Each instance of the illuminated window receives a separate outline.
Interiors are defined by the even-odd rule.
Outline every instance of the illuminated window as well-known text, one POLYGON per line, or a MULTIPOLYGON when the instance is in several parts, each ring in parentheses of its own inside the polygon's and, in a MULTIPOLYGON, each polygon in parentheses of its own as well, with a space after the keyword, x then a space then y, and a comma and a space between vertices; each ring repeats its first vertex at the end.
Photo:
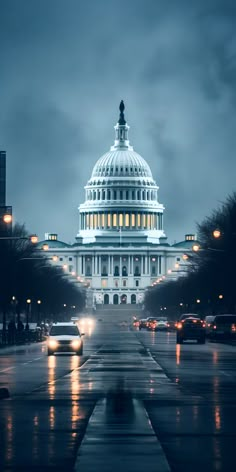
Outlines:
POLYGON ((102 288, 106 288, 107 286, 107 280, 106 279, 102 279, 101 282, 102 288))
POLYGON ((125 226, 128 227, 129 227, 130 224, 129 219, 129 214, 126 214, 125 217, 125 226))
POLYGON ((111 227, 111 214, 108 214, 107 217, 107 227, 111 227))
POLYGON ((90 214, 90 228, 93 228, 93 214, 90 214))
POLYGON ((137 215, 138 219, 138 227, 142 226, 141 225, 141 215, 139 214, 137 215))
POLYGON ((94 228, 97 228, 98 223, 98 219, 97 216, 99 215, 95 214, 94 215, 94 228))
POLYGON ((116 280, 114 282, 115 287, 118 287, 119 286, 119 282, 120 281, 116 280))
POLYGON ((131 217, 131 223, 132 227, 135 227, 135 214, 132 214, 131 217))
POLYGON ((147 227, 149 230, 151 225, 150 218, 150 214, 148 214, 147 217, 147 227))
POLYGON ((143 214, 143 226, 145 229, 146 225, 146 214, 143 214))
POLYGON ((119 226, 123 227, 123 214, 119 214, 119 226))
POLYGON ((113 214, 112 217, 113 215, 113 227, 116 227, 117 225, 117 214, 113 214))
POLYGON ((103 214, 105 213, 101 214, 100 219, 101 217, 101 223, 102 227, 105 227, 105 214, 103 214))

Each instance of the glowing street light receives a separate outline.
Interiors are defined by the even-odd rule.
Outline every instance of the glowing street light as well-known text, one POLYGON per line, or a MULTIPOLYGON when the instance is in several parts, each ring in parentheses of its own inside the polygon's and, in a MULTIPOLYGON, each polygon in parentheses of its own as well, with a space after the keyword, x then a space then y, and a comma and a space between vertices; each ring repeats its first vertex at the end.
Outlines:
POLYGON ((213 234, 213 237, 217 239, 221 237, 221 231, 219 229, 215 229, 212 234, 213 234))
POLYGON ((200 249, 200 245, 196 243, 192 246, 192 250, 195 252, 198 252, 200 249))
POLYGON ((10 214, 5 214, 4 216, 3 214, 3 219, 4 223, 8 224, 12 223, 12 215, 10 214))

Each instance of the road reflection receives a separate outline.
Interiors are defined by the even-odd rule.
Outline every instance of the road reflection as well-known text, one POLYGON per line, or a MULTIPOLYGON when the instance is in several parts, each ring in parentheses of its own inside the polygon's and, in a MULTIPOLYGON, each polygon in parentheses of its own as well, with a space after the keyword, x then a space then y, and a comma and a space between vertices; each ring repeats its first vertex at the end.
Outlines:
POLYGON ((49 397, 50 399, 54 399, 55 395, 55 389, 56 391, 55 385, 56 373, 57 357, 55 356, 48 356, 48 389, 49 397))
POLYGON ((176 364, 179 365, 180 365, 181 348, 181 345, 180 344, 176 344, 176 364))

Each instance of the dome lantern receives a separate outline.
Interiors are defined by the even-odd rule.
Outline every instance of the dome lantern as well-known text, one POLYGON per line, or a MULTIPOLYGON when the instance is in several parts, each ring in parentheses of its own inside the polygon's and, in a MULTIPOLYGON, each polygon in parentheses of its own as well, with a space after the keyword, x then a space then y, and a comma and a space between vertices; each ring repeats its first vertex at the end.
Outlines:
POLYGON ((119 108, 120 112, 120 116, 118 122, 114 127, 115 131, 115 139, 114 146, 111 147, 111 150, 123 149, 127 149, 132 150, 134 149, 129 145, 128 135, 129 127, 126 122, 124 115, 124 111, 125 107, 123 100, 121 100, 119 108))

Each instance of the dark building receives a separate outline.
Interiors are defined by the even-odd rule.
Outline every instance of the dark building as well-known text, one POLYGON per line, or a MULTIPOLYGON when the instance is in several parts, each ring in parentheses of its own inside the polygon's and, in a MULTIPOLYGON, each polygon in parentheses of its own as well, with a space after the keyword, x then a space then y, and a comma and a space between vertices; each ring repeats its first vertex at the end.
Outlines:
POLYGON ((10 206, 6 206, 6 152, 4 151, 0 151, 0 236, 3 237, 11 235, 12 229, 12 207, 10 206))

